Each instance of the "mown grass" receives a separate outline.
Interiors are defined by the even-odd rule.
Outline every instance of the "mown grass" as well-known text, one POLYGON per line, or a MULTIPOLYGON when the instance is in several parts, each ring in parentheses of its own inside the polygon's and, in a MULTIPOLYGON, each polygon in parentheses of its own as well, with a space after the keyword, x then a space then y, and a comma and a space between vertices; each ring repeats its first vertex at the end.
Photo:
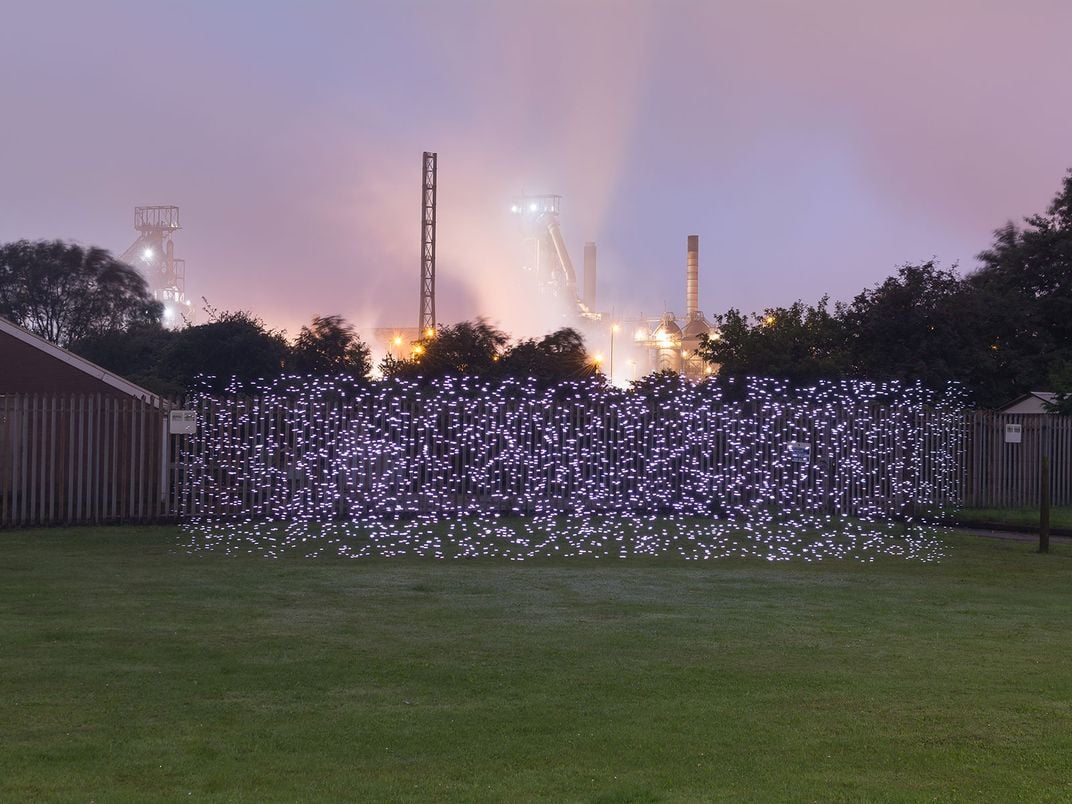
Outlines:
MULTIPOLYGON (((1014 526, 1018 525, 1037 529, 1040 524, 1040 511, 1037 507, 1005 509, 997 508, 966 508, 958 510, 951 515, 956 521, 966 524, 993 524, 1014 526)), ((1051 509, 1051 527, 1072 529, 1072 506, 1058 506, 1051 509)))
POLYGON ((940 565, 881 558, 874 563, 771 564, 739 560, 703 563, 668 560, 588 561, 277 560, 184 555, 169 528, 0 532, 0 800, 205 799, 247 801, 303 799, 641 801, 684 800, 1068 800, 1072 793, 1072 561, 1065 545, 1042 557, 1024 543, 951 536, 940 565))

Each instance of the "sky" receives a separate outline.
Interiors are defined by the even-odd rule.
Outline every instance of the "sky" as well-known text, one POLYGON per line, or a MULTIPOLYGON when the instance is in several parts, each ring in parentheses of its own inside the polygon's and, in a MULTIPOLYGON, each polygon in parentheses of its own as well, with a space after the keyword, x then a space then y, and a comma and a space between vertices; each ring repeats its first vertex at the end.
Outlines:
POLYGON ((416 326, 419 306, 421 153, 438 152, 437 313, 442 324, 484 315, 514 335, 538 335, 556 325, 520 271, 520 237, 509 203, 522 192, 562 194, 561 227, 578 268, 586 240, 599 244, 598 308, 622 317, 684 311, 686 237, 700 236, 700 308, 710 315, 734 307, 750 312, 819 297, 847 300, 907 263, 934 259, 970 271, 997 226, 1045 209, 1072 162, 1071 48, 1072 4, 1064 0, 745 1, 447 0, 375 2, 152 2, 4 0, 0 53, 0 240, 59 238, 123 252, 134 240, 134 205, 178 204, 184 228, 175 235, 176 255, 187 260, 187 294, 222 310, 249 310, 292 335, 314 315, 342 314, 365 333, 373 327, 416 326))

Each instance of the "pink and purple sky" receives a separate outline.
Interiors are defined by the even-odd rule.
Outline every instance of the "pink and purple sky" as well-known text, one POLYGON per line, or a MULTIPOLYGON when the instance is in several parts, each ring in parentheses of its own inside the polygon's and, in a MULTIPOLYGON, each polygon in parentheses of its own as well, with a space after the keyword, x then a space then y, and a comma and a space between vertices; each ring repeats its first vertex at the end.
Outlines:
POLYGON ((934 258, 969 269, 997 226, 1045 208, 1072 162, 1071 48, 1072 6, 1067 0, 884 2, 699 2, 462 0, 371 2, 64 2, 7 0, 0 29, 0 241, 61 237, 122 252, 134 239, 131 208, 140 204, 177 204, 184 218, 175 253, 187 259, 187 290, 221 309, 248 309, 292 334, 314 314, 343 314, 365 331, 372 326, 415 325, 418 307, 421 151, 439 152, 438 313, 443 324, 484 314, 513 334, 537 334, 552 327, 520 282, 511 198, 525 191, 563 195, 562 229, 578 267, 584 240, 599 243, 599 306, 623 316, 683 309, 686 235, 701 235, 700 307, 710 315, 732 306, 752 310, 823 295, 846 300, 908 262, 934 258))

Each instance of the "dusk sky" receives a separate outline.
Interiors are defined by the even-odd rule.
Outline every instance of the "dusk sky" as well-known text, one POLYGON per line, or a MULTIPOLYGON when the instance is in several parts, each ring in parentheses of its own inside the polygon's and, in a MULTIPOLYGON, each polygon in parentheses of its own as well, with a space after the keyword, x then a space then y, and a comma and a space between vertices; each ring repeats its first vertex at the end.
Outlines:
POLYGON ((483 314, 516 335, 551 329, 521 281, 511 199, 522 192, 562 194, 562 228, 577 267, 587 239, 599 245, 599 308, 625 316, 684 310, 685 237, 700 235, 700 308, 710 315, 734 307, 751 310, 829 295, 846 300, 908 262, 934 258, 969 270, 999 224, 1045 209, 1072 162, 1072 104, 1070 99, 1072 4, 1066 0, 923 2, 451 2, 6 2, 0 29, 0 241, 61 237, 122 252, 134 241, 133 206, 176 203, 183 214, 175 254, 187 260, 187 293, 222 309, 248 309, 292 334, 314 314, 341 313, 360 327, 417 324, 421 151, 439 152, 438 312, 443 324, 483 314))

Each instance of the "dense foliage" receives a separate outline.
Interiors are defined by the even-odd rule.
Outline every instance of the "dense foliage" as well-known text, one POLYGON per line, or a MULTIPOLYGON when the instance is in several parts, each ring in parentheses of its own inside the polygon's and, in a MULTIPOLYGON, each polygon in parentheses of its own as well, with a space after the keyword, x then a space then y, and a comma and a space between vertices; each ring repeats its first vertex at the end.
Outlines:
POLYGON ((101 333, 125 330, 131 327, 158 324, 164 309, 152 296, 144 279, 136 270, 117 260, 106 250, 58 241, 21 241, 0 246, 0 314, 36 334, 62 346, 101 333))
POLYGON ((527 339, 511 344, 508 335, 482 319, 442 327, 415 343, 412 356, 406 360, 387 356, 380 364, 381 373, 388 378, 430 380, 449 375, 474 376, 489 378, 533 378, 543 386, 567 380, 593 376, 597 373, 587 354, 582 335, 572 328, 562 328, 539 339, 527 339))
MULTIPOLYGON (((886 280, 833 307, 825 296, 810 305, 802 301, 750 315, 733 308, 715 317, 717 334, 701 337, 698 355, 720 367, 718 382, 727 388, 749 376, 772 377, 803 387, 824 379, 900 380, 940 388, 953 381, 962 385, 972 403, 997 406, 1027 391, 1056 390, 1055 412, 1072 413, 1072 170, 1046 212, 996 230, 993 245, 978 256, 982 267, 966 276, 932 262, 902 266, 886 280)), ((160 393, 177 393, 192 387, 196 377, 208 376, 198 384, 222 390, 229 382, 269 382, 288 373, 344 374, 363 381, 371 369, 369 348, 340 316, 317 317, 300 331, 293 344, 249 312, 210 312, 210 323, 171 331, 160 329, 160 305, 152 299, 141 276, 100 249, 62 243, 21 241, 0 247, 0 314, 160 393)), ((598 374, 577 331, 566 327, 540 338, 516 341, 483 319, 443 327, 415 342, 409 358, 386 357, 378 368, 387 379, 426 381, 446 375, 533 378, 542 386, 598 374)))
POLYGON ((292 348, 291 364, 294 371, 304 374, 345 374, 362 378, 367 376, 371 368, 370 348, 357 337, 353 327, 340 316, 334 315, 323 317, 314 317, 310 325, 303 326, 292 348))
POLYGON ((903 266, 892 276, 831 311, 825 297, 812 307, 801 302, 747 316, 734 308, 717 317, 718 335, 701 339, 700 355, 719 365, 723 380, 753 375, 777 377, 801 384, 819 379, 849 377, 923 382, 933 388, 958 381, 977 405, 996 406, 1030 390, 1056 390, 1059 394, 1054 411, 1072 412, 1072 243, 1072 171, 1045 214, 1028 217, 1023 228, 1010 223, 996 232, 993 246, 980 254, 981 268, 965 277, 934 262, 903 266))

